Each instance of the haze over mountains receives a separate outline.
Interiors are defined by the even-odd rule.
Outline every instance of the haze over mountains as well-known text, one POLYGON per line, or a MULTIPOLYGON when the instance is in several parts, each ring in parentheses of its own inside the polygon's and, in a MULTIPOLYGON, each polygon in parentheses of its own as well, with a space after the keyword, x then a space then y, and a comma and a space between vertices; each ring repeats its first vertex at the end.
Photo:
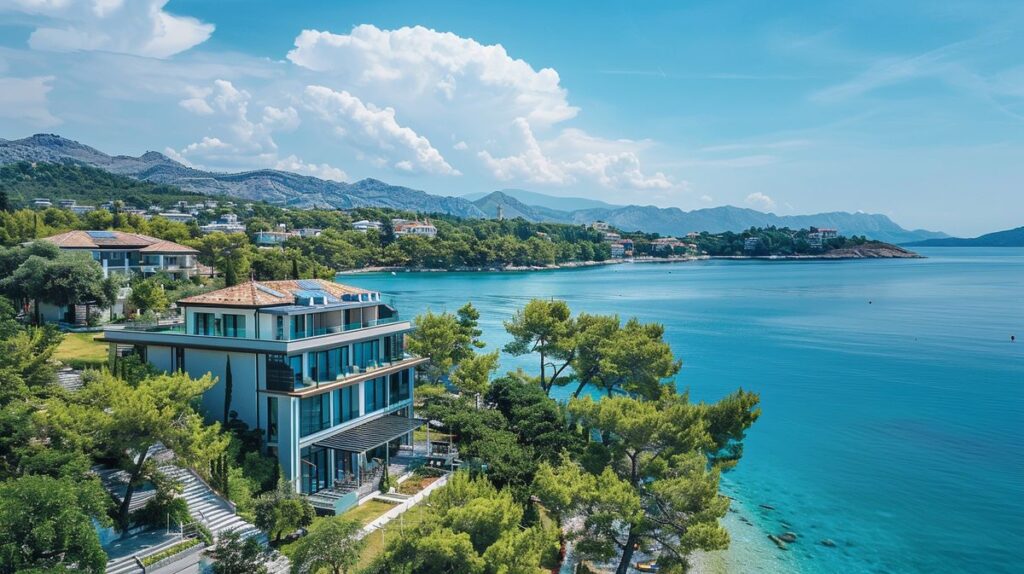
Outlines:
POLYGON ((601 219, 623 230, 652 232, 667 235, 680 235, 693 231, 741 231, 753 226, 832 227, 847 235, 865 235, 870 238, 893 243, 900 243, 948 237, 945 233, 922 230, 907 230, 880 214, 837 212, 809 215, 783 216, 730 206, 685 211, 675 208, 631 205, 619 206, 584 198, 556 197, 535 192, 514 189, 456 197, 444 197, 405 187, 391 185, 375 179, 365 179, 352 183, 330 181, 279 170, 266 169, 237 173, 219 173, 188 167, 158 152, 149 151, 138 157, 109 155, 86 145, 56 135, 38 134, 21 140, 0 140, 0 164, 22 161, 79 163, 149 182, 174 185, 186 190, 207 194, 219 194, 298 207, 324 207, 347 208, 376 206, 430 213, 445 213, 465 217, 496 217, 500 206, 505 218, 521 217, 534 222, 587 223, 601 219))

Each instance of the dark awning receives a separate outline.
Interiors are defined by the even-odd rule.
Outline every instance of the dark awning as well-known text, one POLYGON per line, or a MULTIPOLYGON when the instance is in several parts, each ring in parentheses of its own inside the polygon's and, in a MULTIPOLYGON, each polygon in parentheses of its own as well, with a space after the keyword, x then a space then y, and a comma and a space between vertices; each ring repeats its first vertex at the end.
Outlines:
POLYGON ((423 424, 426 420, 394 415, 387 415, 341 430, 313 443, 317 446, 353 452, 364 452, 409 433, 423 424))

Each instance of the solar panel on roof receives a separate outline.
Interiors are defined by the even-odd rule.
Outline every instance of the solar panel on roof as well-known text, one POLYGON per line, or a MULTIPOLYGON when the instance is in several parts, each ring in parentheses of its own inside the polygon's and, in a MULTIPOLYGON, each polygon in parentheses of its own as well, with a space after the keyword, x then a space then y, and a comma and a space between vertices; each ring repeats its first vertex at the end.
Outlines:
POLYGON ((321 291, 323 290, 321 285, 318 281, 309 279, 296 280, 297 285, 302 289, 307 290, 314 290, 321 291))
POLYGON ((275 290, 258 283, 254 286, 259 290, 270 295, 281 298, 285 298, 287 296, 275 290))
POLYGON ((87 231, 87 233, 91 238, 98 239, 112 239, 116 238, 115 232, 107 231, 87 231))

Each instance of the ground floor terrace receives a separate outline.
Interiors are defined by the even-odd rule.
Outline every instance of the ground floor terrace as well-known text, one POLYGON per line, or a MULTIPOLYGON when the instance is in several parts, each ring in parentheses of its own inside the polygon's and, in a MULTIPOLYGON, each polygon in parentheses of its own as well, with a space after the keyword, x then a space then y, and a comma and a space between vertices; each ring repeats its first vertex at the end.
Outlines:
POLYGON ((300 470, 298 490, 307 496, 319 513, 339 514, 356 506, 363 500, 382 493, 381 483, 384 475, 394 481, 423 466, 432 466, 449 470, 456 465, 457 449, 445 440, 428 440, 414 441, 414 431, 422 427, 426 420, 396 414, 381 417, 356 426, 347 428, 318 439, 312 444, 300 450, 300 470))

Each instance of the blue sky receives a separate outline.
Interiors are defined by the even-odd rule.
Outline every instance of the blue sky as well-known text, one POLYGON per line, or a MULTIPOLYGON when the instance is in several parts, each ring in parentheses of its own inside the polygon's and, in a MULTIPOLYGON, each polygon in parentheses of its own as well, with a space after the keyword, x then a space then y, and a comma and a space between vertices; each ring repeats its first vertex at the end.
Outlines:
POLYGON ((1019 2, 512 2, 268 2, 172 0, 0 0, 0 137, 11 139, 39 132, 59 133, 112 153, 138 154, 153 149, 200 168, 231 171, 271 167, 349 181, 369 176, 447 196, 515 186, 551 194, 690 209, 729 204, 786 214, 837 210, 885 213, 901 224, 968 236, 1024 224, 1024 6, 1019 2))

